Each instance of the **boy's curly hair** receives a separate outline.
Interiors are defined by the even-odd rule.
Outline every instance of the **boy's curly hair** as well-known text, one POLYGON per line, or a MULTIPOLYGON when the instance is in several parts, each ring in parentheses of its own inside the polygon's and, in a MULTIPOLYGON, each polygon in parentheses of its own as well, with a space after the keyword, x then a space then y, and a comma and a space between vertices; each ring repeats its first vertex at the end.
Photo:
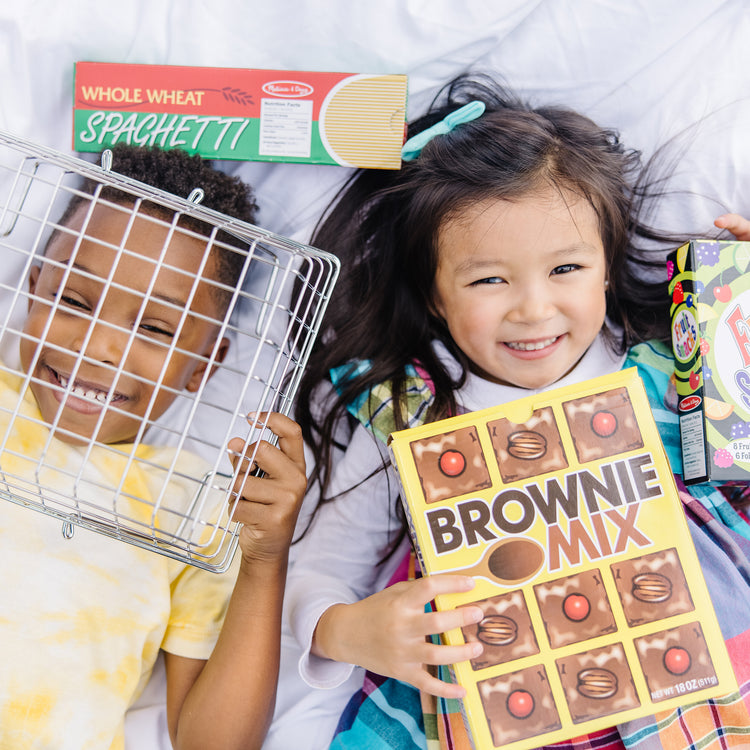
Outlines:
MULTIPOLYGON (((196 187, 204 192, 201 206, 254 225, 258 209, 252 188, 240 179, 220 171, 210 162, 180 149, 162 149, 155 147, 138 146, 122 143, 112 147, 112 172, 182 198, 187 198, 196 187)), ((244 264, 245 254, 223 250, 216 253, 216 272, 218 281, 230 287, 237 285, 244 264)), ((94 178, 86 178, 79 193, 73 195, 58 223, 63 226, 67 224, 80 205, 89 199, 100 183, 94 178)), ((178 221, 180 226, 207 237, 214 231, 214 225, 188 214, 183 214, 178 221)), ((101 197, 112 202, 124 205, 134 204, 136 199, 133 195, 115 186, 105 186, 100 192, 101 197)), ((148 201, 143 203, 145 211, 168 221, 172 219, 174 212, 166 206, 148 201)), ((248 248, 247 242, 221 229, 216 234, 216 240, 244 251, 248 248)))
POLYGON ((200 205, 251 224, 255 224, 257 207, 251 187, 241 180, 220 171, 198 155, 191 155, 180 149, 168 150, 123 144, 116 144, 112 149, 114 172, 183 198, 187 198, 194 188, 201 188, 205 193, 200 205))

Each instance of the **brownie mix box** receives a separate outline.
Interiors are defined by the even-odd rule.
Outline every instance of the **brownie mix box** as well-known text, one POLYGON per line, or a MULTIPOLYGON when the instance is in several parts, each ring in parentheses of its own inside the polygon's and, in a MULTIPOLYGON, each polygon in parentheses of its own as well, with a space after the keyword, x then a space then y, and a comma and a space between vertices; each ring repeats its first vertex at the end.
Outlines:
POLYGON ((387 75, 84 62, 75 65, 73 147, 81 152, 98 152, 118 142, 181 149, 212 159, 293 162, 390 169, 400 169, 405 127, 407 80, 406 75, 387 75))
POLYGON ((683 245, 669 256, 667 263, 669 279, 671 334, 675 364, 674 377, 678 400, 684 479, 688 483, 716 480, 750 480, 750 277, 746 273, 750 260, 750 243, 694 240, 683 245))
POLYGON ((475 747, 521 750, 555 742, 677 706, 733 691, 736 683, 664 451, 637 370, 631 369, 491 408, 391 434, 389 446, 402 485, 404 504, 422 570, 432 574, 451 571, 475 576, 476 586, 471 592, 438 596, 435 603, 439 610, 473 604, 481 606, 485 617, 478 623, 443 634, 447 644, 481 641, 482 655, 452 667, 456 680, 468 690, 461 707, 475 747))

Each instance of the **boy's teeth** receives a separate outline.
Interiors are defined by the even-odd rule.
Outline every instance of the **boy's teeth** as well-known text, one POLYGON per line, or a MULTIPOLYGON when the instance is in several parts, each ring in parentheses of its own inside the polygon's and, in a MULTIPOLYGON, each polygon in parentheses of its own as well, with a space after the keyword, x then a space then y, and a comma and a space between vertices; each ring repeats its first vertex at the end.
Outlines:
MULTIPOLYGON (((106 405, 107 401, 107 393, 99 390, 88 390, 75 386, 70 389, 71 395, 82 399, 95 400, 106 405)), ((68 387, 69 379, 59 375, 58 378, 62 387, 66 388, 68 387)))
POLYGON ((550 345, 556 341, 557 337, 553 337, 543 341, 527 343, 525 342, 507 342, 507 344, 510 348, 523 351, 529 351, 538 350, 550 345))

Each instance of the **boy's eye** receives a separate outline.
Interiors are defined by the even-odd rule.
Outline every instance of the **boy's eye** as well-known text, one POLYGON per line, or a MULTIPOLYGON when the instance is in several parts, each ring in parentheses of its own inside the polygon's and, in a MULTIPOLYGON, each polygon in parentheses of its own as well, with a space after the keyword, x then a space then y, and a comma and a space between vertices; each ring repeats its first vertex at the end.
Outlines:
POLYGON ((155 324, 148 324, 143 322, 139 325, 141 329, 150 335, 154 335, 171 339, 175 335, 173 331, 155 324))
POLYGON ((89 306, 84 302, 76 298, 66 294, 62 293, 59 297, 59 301, 63 304, 70 307, 74 307, 78 309, 85 310, 90 310, 89 306))
POLYGON ((581 266, 577 264, 565 264, 556 267, 552 270, 551 275, 566 274, 581 268, 581 266))

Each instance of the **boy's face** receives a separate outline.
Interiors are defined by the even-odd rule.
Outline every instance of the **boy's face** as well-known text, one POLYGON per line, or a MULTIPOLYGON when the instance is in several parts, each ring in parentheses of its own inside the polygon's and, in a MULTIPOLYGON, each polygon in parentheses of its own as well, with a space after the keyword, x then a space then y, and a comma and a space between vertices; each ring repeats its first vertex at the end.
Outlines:
MULTIPOLYGON (((163 414, 180 390, 196 391, 208 366, 199 356, 208 357, 214 348, 218 332, 219 305, 209 283, 194 284, 206 250, 206 241, 175 232, 163 252, 169 229, 141 213, 136 215, 123 246, 131 252, 118 254, 130 220, 130 212, 97 205, 86 228, 86 236, 76 251, 77 236, 58 232, 48 246, 42 266, 31 269, 29 290, 40 299, 31 299, 24 331, 32 340, 22 338, 20 352, 23 371, 32 373, 31 387, 45 421, 77 435, 107 443, 129 442, 134 438, 145 415, 151 422, 163 414), (156 264, 164 251, 163 264, 156 264)), ((75 231, 81 228, 89 206, 81 205, 67 226, 75 231)), ((215 360, 222 360, 229 343, 222 339, 215 360)), ((202 276, 212 278, 213 265, 210 257, 202 276)), ((58 431, 57 436, 69 442, 79 441, 58 431)))

